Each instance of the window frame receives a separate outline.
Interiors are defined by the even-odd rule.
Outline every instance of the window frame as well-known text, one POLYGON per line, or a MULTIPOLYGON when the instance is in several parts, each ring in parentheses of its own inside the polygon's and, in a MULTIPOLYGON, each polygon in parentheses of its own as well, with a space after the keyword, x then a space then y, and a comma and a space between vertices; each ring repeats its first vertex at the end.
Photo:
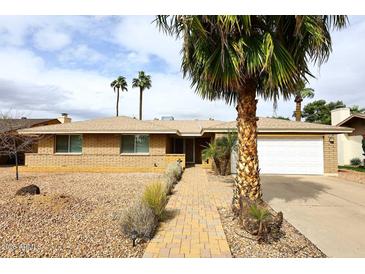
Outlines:
POLYGON ((120 155, 150 155, 150 134, 121 134, 120 139, 120 155), (136 152, 137 145, 136 147, 137 138, 136 137, 138 136, 147 136, 148 138, 148 152, 136 152), (123 147, 123 136, 132 136, 134 137, 133 150, 135 152, 124 152, 122 151, 123 147))
POLYGON ((54 154, 63 155, 61 154, 68 155, 81 155, 83 152, 83 135, 81 134, 55 134, 54 139, 54 154), (67 147, 68 152, 57 152, 57 136, 68 136, 67 147), (71 136, 80 136, 81 142, 81 151, 79 152, 71 152, 71 136))

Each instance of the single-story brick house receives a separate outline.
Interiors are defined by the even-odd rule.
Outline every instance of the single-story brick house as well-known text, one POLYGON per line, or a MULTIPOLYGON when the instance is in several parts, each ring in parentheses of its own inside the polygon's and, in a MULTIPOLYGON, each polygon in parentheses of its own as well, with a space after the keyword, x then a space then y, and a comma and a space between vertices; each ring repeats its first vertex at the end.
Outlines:
MULTIPOLYGON (((208 165, 202 162, 201 152, 204 147, 215 138, 230 131, 236 130, 236 123, 213 120, 140 120, 124 116, 107 118, 60 124, 21 130, 20 134, 38 134, 46 137, 39 142, 37 153, 30 153, 26 155, 26 165, 29 170, 53 171, 116 171, 127 172, 152 171, 159 172, 163 171, 168 163, 181 159, 184 163, 208 165)), ((340 127, 268 118, 258 118, 258 145, 260 166, 262 173, 295 174, 337 174, 337 155, 336 134, 352 132, 351 128, 340 127)))

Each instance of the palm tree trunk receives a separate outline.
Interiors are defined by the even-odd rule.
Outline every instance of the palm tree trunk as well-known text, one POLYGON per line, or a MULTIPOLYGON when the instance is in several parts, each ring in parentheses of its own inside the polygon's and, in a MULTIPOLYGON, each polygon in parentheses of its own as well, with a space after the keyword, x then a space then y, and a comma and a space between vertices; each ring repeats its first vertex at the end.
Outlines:
POLYGON ((119 114, 119 89, 117 89, 117 95, 116 110, 116 115, 118 118, 119 114))
POLYGON ((296 104, 296 109, 295 113, 296 121, 299 121, 300 123, 301 119, 301 115, 302 117, 301 110, 301 101, 297 101, 296 104))
POLYGON ((143 91, 140 87, 140 94, 139 109, 139 120, 142 120, 142 105, 143 95, 143 91))
POLYGON ((241 197, 247 200, 255 201, 260 200, 262 196, 259 173, 259 168, 257 148, 257 128, 256 107, 257 103, 256 96, 256 85, 254 81, 249 81, 244 86, 239 89, 237 105, 237 111, 238 115, 237 120, 238 136, 238 151, 237 174, 234 186, 234 191, 232 204, 233 210, 238 215, 240 211, 240 201, 241 197))

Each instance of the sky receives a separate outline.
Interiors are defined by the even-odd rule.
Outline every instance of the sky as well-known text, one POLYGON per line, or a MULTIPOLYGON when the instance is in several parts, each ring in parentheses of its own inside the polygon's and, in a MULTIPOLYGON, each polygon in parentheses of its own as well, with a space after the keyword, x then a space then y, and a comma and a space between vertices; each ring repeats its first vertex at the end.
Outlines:
MULTIPOLYGON (((160 32, 153 22, 154 16, 0 16, 0 110, 3 114, 10 111, 14 115, 36 118, 55 118, 65 111, 75 120, 91 119, 115 115, 116 95, 109 84, 120 75, 126 76, 128 84, 128 92, 121 92, 119 114, 138 117, 139 99, 139 90, 131 87, 132 79, 138 75, 138 71, 143 70, 152 77, 152 88, 144 92, 143 103, 143 119, 159 118, 163 116, 173 116, 177 119, 201 119, 234 120, 236 116, 235 107, 227 105, 221 101, 210 102, 202 99, 195 93, 188 79, 184 79, 180 70, 181 58, 181 42, 160 32)), ((332 33, 333 51, 328 62, 320 67, 311 68, 317 79, 311 79, 310 86, 315 89, 315 98, 304 101, 304 104, 317 99, 334 100, 341 100, 348 105, 359 105, 365 108, 365 98, 363 91, 365 84, 365 17, 352 16, 348 28, 332 33)), ((296 105, 292 101, 279 101, 277 115, 291 117, 296 105)), ((272 102, 259 99, 257 116, 273 116, 272 102)))

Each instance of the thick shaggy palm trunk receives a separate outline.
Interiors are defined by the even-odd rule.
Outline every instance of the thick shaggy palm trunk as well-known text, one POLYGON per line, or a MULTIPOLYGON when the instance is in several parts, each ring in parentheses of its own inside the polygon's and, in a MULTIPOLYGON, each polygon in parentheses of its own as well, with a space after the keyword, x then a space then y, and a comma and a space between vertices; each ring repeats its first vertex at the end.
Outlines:
POLYGON ((301 115, 302 117, 301 110, 301 101, 296 101, 296 109, 295 113, 296 121, 299 121, 300 123, 301 119, 301 115))
POLYGON ((243 198, 246 200, 255 201, 260 200, 262 196, 259 173, 257 146, 257 128, 256 107, 257 103, 256 96, 256 86, 252 81, 243 87, 239 92, 237 106, 238 118, 237 116, 238 140, 238 151, 237 174, 234 186, 234 192, 232 204, 234 212, 238 214, 240 211, 240 199, 243 198))
POLYGON ((139 120, 142 120, 142 105, 143 95, 143 91, 144 90, 140 89, 140 94, 139 109, 139 120))

